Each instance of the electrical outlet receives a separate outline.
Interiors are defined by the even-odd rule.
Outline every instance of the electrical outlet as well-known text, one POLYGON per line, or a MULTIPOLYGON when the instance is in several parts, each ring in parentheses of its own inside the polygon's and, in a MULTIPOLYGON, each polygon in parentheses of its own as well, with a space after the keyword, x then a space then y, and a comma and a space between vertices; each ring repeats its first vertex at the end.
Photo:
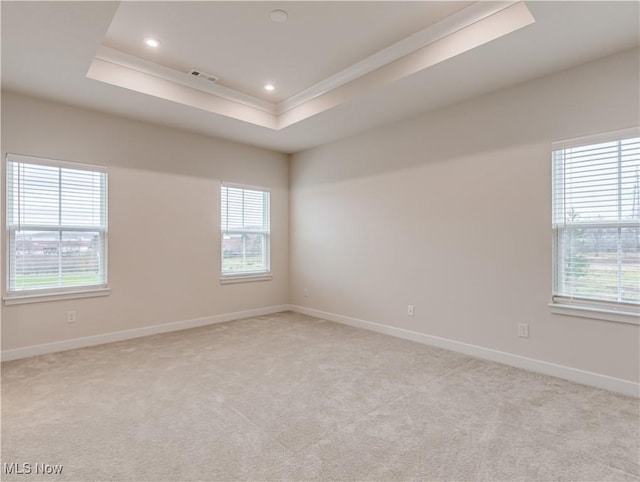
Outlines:
POLYGON ((519 337, 528 338, 529 336, 529 325, 526 323, 518 323, 518 335, 519 337))
POLYGON ((70 323, 74 323, 76 322, 77 314, 75 310, 71 310, 67 312, 67 322, 70 323))
POLYGON ((303 293, 303 295, 305 298, 309 296, 309 292, 307 288, 304 288, 303 293))
POLYGON ((415 309, 414 305, 408 305, 407 310, 407 315, 412 317, 413 316, 415 315, 415 309))

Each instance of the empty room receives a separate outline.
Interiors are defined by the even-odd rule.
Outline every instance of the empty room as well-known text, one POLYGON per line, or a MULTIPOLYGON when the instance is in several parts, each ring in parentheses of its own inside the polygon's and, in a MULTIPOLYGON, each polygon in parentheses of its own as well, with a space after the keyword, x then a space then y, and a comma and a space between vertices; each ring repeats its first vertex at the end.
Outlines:
POLYGON ((139 1, 1 1, 1 12, 1 329, 1 479, 68 481, 478 481, 640 481, 640 2, 632 1, 139 1))

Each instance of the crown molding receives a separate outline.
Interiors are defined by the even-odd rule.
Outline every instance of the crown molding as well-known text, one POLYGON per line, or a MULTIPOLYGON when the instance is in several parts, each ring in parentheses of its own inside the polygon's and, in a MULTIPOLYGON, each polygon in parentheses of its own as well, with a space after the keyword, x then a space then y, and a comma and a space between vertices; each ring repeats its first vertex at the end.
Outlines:
POLYGON ((398 80, 535 22, 524 1, 499 1, 495 2, 477 2, 393 44, 292 96, 277 104, 272 103, 219 84, 198 79, 186 73, 104 46, 100 47, 86 76, 90 78, 275 130, 283 129, 352 99, 361 93, 398 80))
POLYGON ((278 129, 282 129, 325 111, 350 101, 354 98, 380 89, 384 86, 400 80, 506 35, 535 22, 534 18, 524 2, 517 2, 482 19, 428 44, 409 54, 403 56, 398 59, 314 98, 278 116, 278 129))
POLYGON ((495 14, 519 2, 515 1, 501 1, 499 2, 477 2, 387 47, 359 61, 337 73, 282 101, 276 105, 277 114, 281 114, 300 106, 315 98, 325 94, 391 63, 399 59, 495 14))
POLYGON ((90 79, 173 102, 273 130, 278 130, 277 117, 270 113, 248 106, 243 103, 231 101, 219 96, 150 74, 101 59, 95 57, 88 70, 86 77, 90 79))
POLYGON ((241 104, 274 115, 278 114, 274 104, 233 89, 201 79, 195 78, 188 73, 176 70, 106 46, 101 46, 94 58, 113 64, 150 75, 179 84, 241 104))

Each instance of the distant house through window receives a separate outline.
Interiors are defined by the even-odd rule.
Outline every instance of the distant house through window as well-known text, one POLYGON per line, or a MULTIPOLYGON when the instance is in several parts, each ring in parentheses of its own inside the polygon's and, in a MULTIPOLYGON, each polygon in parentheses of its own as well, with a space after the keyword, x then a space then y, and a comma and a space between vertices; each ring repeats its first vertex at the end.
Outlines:
POLYGON ((105 288, 107 283, 107 173, 105 168, 74 163, 12 154, 8 154, 6 166, 7 210, 6 214, 8 247, 7 254, 7 297, 14 297, 75 292, 81 290, 105 288))
POLYGON ((238 281, 270 278, 270 193, 268 189, 262 188, 223 183, 221 189, 221 275, 223 281, 238 281))

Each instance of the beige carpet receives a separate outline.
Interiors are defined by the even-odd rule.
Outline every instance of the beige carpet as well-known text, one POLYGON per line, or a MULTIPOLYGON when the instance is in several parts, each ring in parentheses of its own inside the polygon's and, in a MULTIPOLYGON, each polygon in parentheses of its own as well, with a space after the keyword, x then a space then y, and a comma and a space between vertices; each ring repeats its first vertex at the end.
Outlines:
POLYGON ((2 463, 31 463, 32 475, 3 475, 3 480, 440 480, 640 480, 639 400, 433 348, 292 313, 284 313, 5 363, 2 367, 2 463), (62 475, 36 475, 36 464, 63 464, 62 475))

